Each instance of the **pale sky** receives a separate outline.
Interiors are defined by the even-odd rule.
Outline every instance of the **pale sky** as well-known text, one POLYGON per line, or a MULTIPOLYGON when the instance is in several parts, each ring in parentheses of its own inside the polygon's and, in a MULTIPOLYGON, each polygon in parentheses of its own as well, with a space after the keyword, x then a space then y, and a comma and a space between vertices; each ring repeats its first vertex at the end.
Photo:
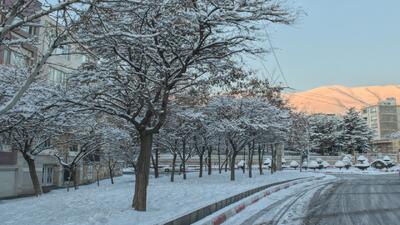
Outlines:
MULTIPOLYGON (((369 85, 400 84, 400 0, 288 0, 287 3, 303 10, 307 15, 302 16, 293 26, 274 25, 268 28, 272 43, 276 50, 276 53, 289 86, 299 91, 325 85, 331 85, 360 86, 369 85)), ((272 54, 264 56, 264 64, 271 75, 275 70, 275 77, 280 74, 272 54)), ((260 59, 253 62, 261 75, 265 73, 260 59)), ((278 80, 284 82, 281 76, 278 80)))

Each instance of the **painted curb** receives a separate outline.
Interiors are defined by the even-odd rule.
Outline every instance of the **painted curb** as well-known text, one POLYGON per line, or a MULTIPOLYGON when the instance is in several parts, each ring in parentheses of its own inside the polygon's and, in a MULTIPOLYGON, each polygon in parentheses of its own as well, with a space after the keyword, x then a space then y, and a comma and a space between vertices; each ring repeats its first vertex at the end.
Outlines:
POLYGON ((247 207, 259 201, 259 200, 268 196, 271 194, 298 184, 308 182, 315 180, 319 180, 323 178, 324 177, 320 177, 314 178, 307 178, 303 180, 299 181, 291 181, 291 182, 279 185, 276 187, 272 187, 259 192, 259 193, 254 194, 251 198, 249 195, 249 199, 243 200, 243 202, 237 206, 229 209, 213 217, 208 221, 207 221, 201 224, 204 225, 219 225, 223 223, 228 219, 244 210, 247 207))

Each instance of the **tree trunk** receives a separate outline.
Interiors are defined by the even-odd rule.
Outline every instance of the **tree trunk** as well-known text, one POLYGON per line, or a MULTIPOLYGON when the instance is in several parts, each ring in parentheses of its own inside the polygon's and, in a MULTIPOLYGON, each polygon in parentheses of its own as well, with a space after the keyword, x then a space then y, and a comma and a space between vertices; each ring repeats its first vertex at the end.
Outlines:
POLYGON ((218 169, 220 175, 222 172, 221 159, 220 150, 220 146, 218 141, 217 151, 218 161, 218 169))
POLYGON ((231 168, 230 175, 230 180, 233 181, 235 180, 235 162, 236 154, 234 153, 233 152, 232 157, 230 161, 230 170, 231 168))
POLYGON ((251 147, 249 144, 249 151, 248 160, 249 158, 248 162, 249 176, 251 179, 252 175, 252 166, 254 151, 255 146, 255 142, 253 139, 253 144, 252 142, 251 147))
POLYGON ((75 190, 79 189, 78 188, 78 177, 76 169, 76 167, 73 167, 73 174, 72 172, 73 180, 73 185, 75 190))
POLYGON ((37 175, 36 168, 34 160, 28 157, 25 158, 25 159, 27 162, 29 170, 29 172, 31 179, 34 190, 34 194, 37 196, 41 195, 42 193, 42 188, 37 175))
POLYGON ((211 175, 212 173, 212 158, 211 160, 212 154, 212 148, 213 147, 209 146, 208 153, 208 175, 211 175))
POLYGON ((183 156, 181 160, 182 160, 182 168, 183 178, 185 181, 187 177, 186 176, 186 142, 185 138, 182 142, 183 154, 183 156))
POLYGON ((199 157, 200 170, 199 171, 199 177, 202 177, 203 175, 203 154, 200 154, 199 157))
POLYGON ((243 157, 244 155, 243 160, 244 163, 242 169, 243 174, 245 174, 246 160, 246 150, 244 146, 243 157))
POLYGON ((158 178, 159 176, 159 148, 157 148, 155 152, 155 166, 154 170, 155 174, 155 178, 158 178))
POLYGON ((271 169, 271 173, 272 175, 275 171, 276 161, 275 157, 276 159, 275 153, 276 155, 275 151, 274 146, 275 145, 271 144, 271 167, 270 165, 271 169))
POLYGON ((226 160, 225 168, 225 172, 227 172, 228 168, 229 158, 228 153, 229 155, 229 148, 227 143, 225 142, 226 143, 225 156, 225 162, 226 160))
POLYGON ((97 187, 98 185, 99 187, 99 169, 97 169, 96 172, 97 187))
POLYGON ((259 143, 258 148, 258 157, 259 167, 259 171, 260 175, 263 175, 263 166, 262 168, 263 164, 263 149, 259 143))
POLYGON ((68 193, 71 185, 71 182, 73 174, 72 169, 73 168, 69 167, 67 168, 69 172, 68 181, 67 187, 67 191, 68 193))
POLYGON ((172 167, 171 176, 171 182, 175 182, 174 181, 175 168, 177 155, 175 152, 173 155, 172 167))
POLYGON ((151 161, 154 169, 154 177, 157 178, 159 177, 158 162, 158 150, 159 152, 158 148, 155 148, 155 156, 154 158, 152 153, 151 157, 151 161))
POLYGON ((109 167, 108 165, 109 169, 109 173, 111 182, 111 184, 114 184, 113 173, 113 168, 111 164, 110 163, 109 161, 109 167))
POLYGON ((140 149, 139 156, 137 161, 136 172, 135 191, 132 206, 135 210, 140 211, 146 211, 147 195, 147 189, 149 178, 150 166, 151 150, 152 148, 153 134, 145 131, 139 131, 140 141, 140 149))

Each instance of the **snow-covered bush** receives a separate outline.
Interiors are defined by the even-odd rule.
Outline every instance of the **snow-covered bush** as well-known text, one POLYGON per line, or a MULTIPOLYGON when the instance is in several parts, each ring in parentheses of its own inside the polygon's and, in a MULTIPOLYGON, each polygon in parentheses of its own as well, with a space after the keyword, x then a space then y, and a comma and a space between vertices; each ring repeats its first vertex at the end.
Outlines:
POLYGON ((344 166, 345 168, 345 163, 343 161, 339 160, 337 162, 336 160, 335 167, 340 169, 341 170, 344 166))
POLYGON ((319 164, 317 163, 318 162, 313 160, 309 163, 308 168, 315 170, 314 171, 318 168, 319 168, 319 164))
POLYGON ((357 158, 358 163, 362 163, 360 164, 367 162, 368 162, 368 160, 365 156, 361 155, 358 157, 357 158))
POLYGON ((342 161, 345 165, 345 168, 348 169, 352 166, 352 156, 350 155, 345 155, 342 160, 342 161))
POLYGON ((291 160, 290 167, 296 169, 299 167, 299 163, 298 162, 293 160, 292 162, 291 160))
POLYGON ((389 168, 394 166, 395 164, 391 158, 389 157, 391 156, 385 155, 383 159, 383 160, 386 164, 386 167, 389 168))
POLYGON ((365 163, 359 163, 355 164, 355 168, 356 166, 357 168, 363 170, 365 170, 371 165, 367 162, 363 162, 365 163))
POLYGON ((382 169, 386 168, 386 162, 380 159, 378 159, 374 160, 371 164, 371 167, 378 169, 382 169))
POLYGON ((322 161, 321 164, 323 167, 324 168, 326 168, 330 166, 330 164, 326 161, 322 161))
POLYGON ((362 170, 366 170, 370 165, 367 158, 365 156, 361 155, 357 158, 358 163, 354 165, 356 166, 354 167, 356 167, 362 170))

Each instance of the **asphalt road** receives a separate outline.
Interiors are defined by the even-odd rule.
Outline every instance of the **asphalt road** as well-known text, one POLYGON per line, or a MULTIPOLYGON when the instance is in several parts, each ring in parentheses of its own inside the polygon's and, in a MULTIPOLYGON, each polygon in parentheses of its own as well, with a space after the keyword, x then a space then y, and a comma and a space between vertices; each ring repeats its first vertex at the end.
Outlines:
POLYGON ((377 176, 371 175, 341 175, 335 183, 326 188, 316 192, 311 201, 308 210, 307 215, 304 220, 304 225, 400 225, 400 177, 397 175, 381 175, 377 176))

